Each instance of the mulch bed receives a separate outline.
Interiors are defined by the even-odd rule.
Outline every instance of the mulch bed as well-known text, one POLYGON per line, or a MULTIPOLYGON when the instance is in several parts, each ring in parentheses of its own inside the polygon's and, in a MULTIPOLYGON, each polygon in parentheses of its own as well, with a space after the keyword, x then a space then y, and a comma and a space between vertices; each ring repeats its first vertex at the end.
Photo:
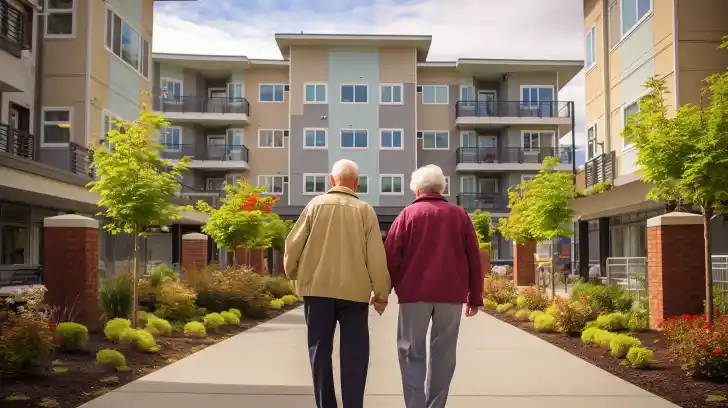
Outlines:
POLYGON ((243 318, 239 327, 225 327, 216 332, 209 332, 206 339, 185 338, 180 332, 167 337, 160 336, 155 339, 162 349, 157 353, 144 353, 129 347, 120 346, 105 339, 102 333, 90 333, 88 351, 79 353, 56 353, 53 357, 56 369, 52 374, 45 376, 8 378, 0 377, 0 408, 25 408, 42 406, 64 408, 75 408, 95 398, 155 371, 163 367, 237 334, 241 333, 297 307, 292 306, 277 310, 269 310, 267 318, 257 320, 243 318), (96 351, 106 348, 117 349, 125 355, 130 370, 126 372, 117 372, 97 367, 95 363, 96 351))
POLYGON ((728 407, 728 401, 714 402, 707 402, 706 398, 711 395, 728 397, 728 384, 720 384, 703 381, 697 381, 686 375, 677 364, 670 362, 667 353, 667 341, 660 332, 650 331, 629 334, 640 339, 643 345, 653 350, 656 363, 652 369, 646 370, 640 370, 620 365, 622 360, 611 356, 608 350, 595 346, 584 345, 578 336, 571 336, 559 333, 543 333, 535 331, 530 322, 520 322, 510 315, 487 312, 492 316, 532 334, 622 379, 685 408, 728 407))

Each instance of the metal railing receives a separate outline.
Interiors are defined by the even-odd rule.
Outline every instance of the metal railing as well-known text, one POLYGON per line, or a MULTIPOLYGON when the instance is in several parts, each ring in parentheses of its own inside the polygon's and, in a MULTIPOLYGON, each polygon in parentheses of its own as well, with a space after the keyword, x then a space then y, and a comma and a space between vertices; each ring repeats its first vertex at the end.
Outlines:
POLYGON ((250 111, 250 107, 246 98, 242 97, 209 97, 187 96, 166 96, 160 93, 154 96, 153 107, 155 111, 183 113, 204 113, 227 114, 242 114, 249 115, 250 111))
POLYGON ((646 257, 609 257, 606 261, 606 283, 608 284, 620 286, 632 294, 633 299, 637 302, 642 298, 647 296, 647 276, 648 266, 646 257))
POLYGON ((34 135, 24 131, 16 129, 12 129, 9 125, 0 123, 0 151, 12 154, 21 157, 33 160, 35 159, 35 140, 34 135))
POLYGON ((613 181, 615 173, 615 151, 609 151, 611 152, 601 154, 593 158, 585 163, 585 187, 590 188, 600 183, 613 181))
POLYGON ((25 13, 15 8, 7 0, 0 0, 0 47, 10 52, 19 58, 23 49, 29 49, 29 44, 26 43, 26 29, 32 30, 32 27, 26 27, 26 18, 25 13))
POLYGON ((164 150, 161 154, 162 158, 174 160, 187 156, 194 160, 208 160, 231 161, 248 161, 249 155, 249 149, 244 145, 212 144, 204 145, 182 144, 163 144, 164 150))
POLYGON ((711 265, 712 263, 713 289, 714 293, 718 293, 723 302, 728 302, 728 255, 712 255, 711 265))
POLYGON ((569 146, 563 147, 544 147, 531 149, 519 147, 461 147, 456 150, 456 163, 514 163, 541 164, 546 157, 556 157, 560 159, 562 164, 571 164, 573 160, 573 149, 569 146))
POLYGON ((178 191, 178 195, 189 199, 196 203, 201 200, 206 202, 215 208, 219 207, 221 198, 224 196, 224 189, 201 189, 192 187, 183 183, 180 183, 180 187, 178 191))
POLYGON ((69 146, 69 152, 70 156, 69 160, 70 166, 69 170, 73 173, 86 176, 93 178, 95 173, 91 167, 91 163, 93 162, 92 151, 77 144, 70 141, 69 146))
POLYGON ((544 118, 571 118, 573 111, 573 102, 547 101, 542 102, 524 101, 458 101, 456 104, 456 117, 521 117, 544 118))
POLYGON ((498 193, 482 193, 464 192, 457 195, 457 204, 459 205, 468 211, 473 211, 477 209, 492 211, 507 211, 508 201, 506 197, 498 193))

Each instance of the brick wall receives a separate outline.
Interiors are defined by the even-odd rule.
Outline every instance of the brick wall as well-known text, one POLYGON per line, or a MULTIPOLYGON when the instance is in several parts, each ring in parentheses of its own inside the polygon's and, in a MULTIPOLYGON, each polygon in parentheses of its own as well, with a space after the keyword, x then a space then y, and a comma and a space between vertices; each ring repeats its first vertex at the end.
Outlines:
POLYGON ((535 284, 535 264, 534 255, 536 251, 536 243, 532 241, 522 244, 514 244, 514 281, 517 286, 529 286, 535 284))
POLYGON ((187 270, 194 270, 203 268, 207 266, 208 252, 208 238, 206 235, 198 233, 189 233, 182 236, 181 267, 182 271, 187 270))
POLYGON ((235 251, 235 259, 236 265, 249 266, 256 272, 260 274, 268 274, 267 264, 265 255, 268 249, 263 249, 257 248, 253 249, 247 248, 237 248, 235 251))
POLYGON ((484 275, 490 274, 491 272, 491 261, 490 250, 488 249, 485 249, 481 250, 480 255, 481 264, 484 275))

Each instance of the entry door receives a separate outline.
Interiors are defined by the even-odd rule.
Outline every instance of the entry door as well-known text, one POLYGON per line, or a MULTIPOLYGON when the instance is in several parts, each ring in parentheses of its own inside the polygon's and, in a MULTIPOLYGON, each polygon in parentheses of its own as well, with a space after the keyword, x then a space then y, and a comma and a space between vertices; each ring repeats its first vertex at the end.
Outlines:
POLYGON ((208 101, 207 105, 208 107, 207 112, 216 113, 226 113, 224 109, 226 100, 226 92, 225 88, 208 88, 208 101))
POLYGON ((498 163, 497 144, 497 139, 495 136, 479 135, 478 138, 478 143, 480 159, 481 162, 490 163, 498 163))
POLYGON ((498 179, 494 178, 479 178, 478 181, 478 192, 484 194, 498 194, 498 179))
POLYGON ((208 158, 215 160, 222 160, 225 156, 225 135, 210 135, 208 137, 207 144, 208 158))
POLYGON ((485 90, 478 90, 478 102, 479 116, 495 116, 496 110, 496 95, 495 91, 485 90))

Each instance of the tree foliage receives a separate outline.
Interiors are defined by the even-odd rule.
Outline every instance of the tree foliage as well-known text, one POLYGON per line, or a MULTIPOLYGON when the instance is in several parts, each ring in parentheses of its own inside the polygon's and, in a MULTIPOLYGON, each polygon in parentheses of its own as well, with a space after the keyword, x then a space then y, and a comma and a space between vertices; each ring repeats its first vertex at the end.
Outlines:
POLYGON ((494 234, 494 228, 492 224, 492 217, 489 212, 478 209, 472 214, 472 220, 478 241, 480 249, 485 249, 490 248, 492 239, 494 234))
POLYGON ((572 236, 573 232, 570 224, 575 214, 570 204, 576 195, 576 191, 571 173, 555 170, 560 164, 560 159, 553 157, 546 157, 543 162, 543 166, 538 175, 532 180, 525 180, 509 192, 509 208, 511 212, 510 216, 499 220, 498 228, 505 238, 520 244, 530 241, 545 241, 554 240, 564 236, 572 236))

